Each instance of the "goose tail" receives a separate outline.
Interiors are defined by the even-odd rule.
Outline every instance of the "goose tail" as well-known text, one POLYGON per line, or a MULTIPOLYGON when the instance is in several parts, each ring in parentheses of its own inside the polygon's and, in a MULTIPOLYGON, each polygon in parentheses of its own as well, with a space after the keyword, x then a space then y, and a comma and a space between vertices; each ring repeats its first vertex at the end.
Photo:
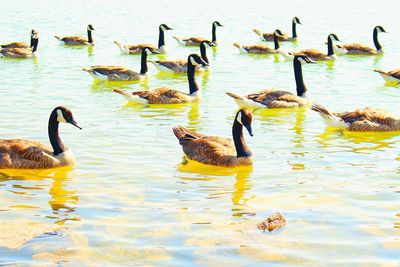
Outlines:
POLYGON ((237 100, 244 100, 244 97, 241 96, 230 92, 227 92, 226 94, 231 97, 237 100))
POLYGON ((341 118, 337 116, 321 105, 319 104, 313 104, 311 108, 314 111, 318 112, 320 115, 324 120, 327 126, 335 127, 340 128, 347 128, 349 125, 341 118))
POLYGON ((240 49, 243 47, 239 44, 241 43, 236 42, 232 44, 239 49, 240 49))
POLYGON ((257 29, 253 29, 253 32, 260 36, 264 35, 263 34, 263 32, 261 30, 257 29))
POLYGON ((186 134, 190 133, 185 127, 181 126, 177 126, 173 128, 173 132, 177 139, 179 140, 185 137, 186 135, 186 134))
POLYGON ((181 37, 174 36, 173 37, 177 42, 179 45, 183 45, 183 46, 187 43, 180 38, 181 37))
POLYGON ((120 94, 124 96, 129 96, 131 95, 127 92, 123 90, 117 89, 113 89, 114 92, 120 94))
POLYGON ((57 36, 54 36, 54 38, 55 38, 60 41, 61 41, 61 37, 57 36))
POLYGON ((91 71, 91 69, 89 68, 82 68, 83 71, 90 73, 91 71))
POLYGON ((388 73, 379 69, 374 69, 373 71, 378 73, 381 74, 388 75, 388 73))

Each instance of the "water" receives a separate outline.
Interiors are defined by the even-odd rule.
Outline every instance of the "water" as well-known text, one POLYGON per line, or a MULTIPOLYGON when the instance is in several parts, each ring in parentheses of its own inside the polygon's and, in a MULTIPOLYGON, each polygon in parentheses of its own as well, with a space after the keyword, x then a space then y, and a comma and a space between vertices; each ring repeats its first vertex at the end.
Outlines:
POLYGON ((372 45, 372 28, 379 23, 390 33, 379 35, 386 55, 375 57, 340 57, 336 62, 303 66, 304 75, 311 99, 337 112, 365 106, 379 107, 398 113, 399 88, 385 84, 374 68, 389 70, 398 67, 399 18, 395 1, 337 1, 328 5, 322 1, 285 1, 270 3, 263 1, 158 1, 141 4, 130 1, 4 1, 0 23, 2 30, 0 41, 28 40, 31 27, 40 32, 39 56, 37 60, 0 60, 1 78, 1 138, 26 138, 48 143, 47 122, 51 110, 57 105, 66 105, 72 109, 82 131, 62 124, 61 135, 65 143, 77 155, 76 167, 44 171, 2 171, 0 175, 0 221, 3 230, 0 249, 0 265, 28 265, 59 264, 63 266, 77 265, 218 266, 224 264, 234 266, 280 265, 399 266, 400 229, 399 192, 399 137, 395 134, 352 134, 326 130, 318 114, 308 110, 255 112, 253 125, 254 137, 245 136, 254 156, 254 168, 224 169, 204 166, 184 160, 182 151, 171 131, 172 127, 179 124, 206 134, 230 136, 232 122, 237 106, 224 92, 230 91, 243 94, 271 87, 295 91, 292 64, 276 57, 239 55, 232 43, 238 41, 244 44, 257 43, 259 38, 250 30, 255 27, 270 31, 278 27, 290 33, 291 17, 299 16, 303 24, 298 27, 300 42, 283 44, 281 49, 294 50, 313 47, 326 51, 324 43, 329 32, 336 33, 345 43, 357 41, 372 45), (118 64, 140 70, 140 57, 121 55, 112 41, 117 40, 126 43, 157 42, 158 24, 166 23, 175 30, 165 34, 169 52, 165 58, 183 58, 198 49, 178 47, 172 36, 210 35, 211 22, 217 19, 226 26, 217 31, 220 45, 215 51, 208 50, 213 71, 196 77, 203 89, 203 100, 198 104, 175 107, 140 107, 128 105, 122 97, 112 92, 113 87, 132 90, 170 86, 187 91, 186 76, 173 77, 160 75, 151 66, 148 81, 143 83, 113 84, 96 83, 80 69, 94 64, 118 64), (61 46, 53 35, 85 34, 87 23, 94 24, 96 45, 92 48, 74 48, 61 46), (263 233, 255 226, 277 210, 287 218, 287 226, 275 232, 263 233), (13 247, 10 241, 22 239, 21 243, 13 247))

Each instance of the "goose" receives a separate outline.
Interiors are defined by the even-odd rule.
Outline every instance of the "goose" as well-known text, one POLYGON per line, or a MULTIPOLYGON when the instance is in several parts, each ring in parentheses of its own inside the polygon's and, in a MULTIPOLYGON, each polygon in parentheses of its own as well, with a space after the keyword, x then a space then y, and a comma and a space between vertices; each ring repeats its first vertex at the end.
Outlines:
POLYGON ((60 167, 69 165, 73 165, 75 161, 74 156, 65 146, 61 140, 59 134, 59 122, 68 123, 80 129, 81 129, 76 122, 71 111, 67 108, 62 106, 58 106, 51 112, 48 124, 48 133, 51 145, 51 147, 48 146, 35 141, 19 139, 0 139, 0 169, 46 169, 60 167))
POLYGON ((174 127, 173 132, 179 141, 186 156, 190 159, 204 164, 225 167, 230 167, 247 166, 252 165, 252 154, 243 137, 243 127, 245 127, 250 135, 253 136, 251 125, 252 121, 252 115, 250 111, 244 108, 236 113, 232 128, 233 143, 231 139, 215 136, 208 136, 197 133, 193 133, 181 126, 174 127))
POLYGON ((327 40, 328 52, 327 54, 323 52, 316 49, 307 49, 296 52, 289 52, 288 55, 294 57, 292 56, 303 54, 307 55, 309 58, 315 61, 324 60, 333 60, 337 58, 337 57, 334 52, 333 43, 335 41, 340 41, 336 34, 329 34, 327 40))
POLYGON ((331 112, 321 105, 317 104, 312 105, 312 110, 318 112, 325 122, 327 126, 338 128, 350 131, 363 132, 377 132, 400 131, 400 119, 397 117, 383 110, 367 107, 363 109, 358 109, 354 111, 349 112, 333 113, 331 112))
POLYGON ((234 93, 228 92, 227 95, 233 98, 237 103, 240 107, 244 107, 256 110, 258 109, 279 108, 296 108, 306 106, 310 104, 310 102, 306 97, 306 93, 307 89, 305 85, 303 80, 302 69, 301 65, 303 64, 316 63, 305 55, 296 55, 293 60, 294 71, 295 75, 297 95, 295 95, 289 92, 280 90, 272 89, 263 90, 257 93, 250 94, 246 96, 240 96, 234 93))
POLYGON ((31 36, 30 40, 30 44, 24 43, 26 42, 14 42, 6 44, 0 45, 0 48, 29 48, 33 47, 34 41, 34 36, 38 34, 37 33, 34 29, 32 29, 30 35, 31 36))
POLYGON ((134 92, 130 93, 118 89, 114 89, 114 92, 123 95, 128 102, 146 105, 149 104, 175 104, 186 103, 200 100, 200 89, 195 79, 195 66, 200 64, 204 66, 208 65, 199 55, 195 54, 191 54, 188 58, 188 70, 187 74, 189 85, 189 94, 184 93, 167 87, 158 88, 153 90, 139 91, 134 92))
MULTIPOLYGON (((148 61, 150 62, 156 67, 158 71, 163 72, 184 73, 188 72, 187 71, 187 60, 160 60, 156 61, 148 61)), ((213 43, 207 40, 205 40, 201 42, 200 47, 201 57, 205 62, 209 64, 209 61, 206 52, 206 47, 211 47, 215 46, 213 43)), ((198 66, 197 71, 208 70, 208 66, 202 67, 204 66, 198 66)))
POLYGON ((89 68, 84 68, 81 70, 88 72, 93 78, 97 80, 110 81, 132 81, 139 80, 146 75, 148 70, 147 61, 147 56, 151 54, 159 54, 154 48, 149 47, 145 47, 141 53, 141 66, 140 73, 138 73, 122 66, 112 66, 114 65, 108 66, 98 65, 92 66, 89 68))
POLYGON ((79 36, 64 36, 66 37, 53 36, 57 39, 62 42, 64 42, 65 45, 94 45, 94 41, 92 37, 92 31, 94 31, 94 29, 92 25, 90 23, 87 27, 87 33, 88 39, 83 38, 85 37, 79 36))
POLYGON ((388 82, 400 82, 400 69, 396 69, 391 71, 386 72, 378 69, 375 69, 374 71, 380 74, 385 81, 388 82))
POLYGON ((272 48, 266 45, 262 44, 251 45, 247 45, 243 46, 237 42, 236 41, 233 45, 239 49, 240 53, 259 54, 274 54, 281 53, 280 49, 279 51, 280 46, 279 44, 278 37, 281 36, 282 32, 278 29, 274 31, 274 48, 272 48))
MULTIPOLYGON (((200 45, 202 41, 207 40, 207 38, 199 37, 194 37, 182 39, 178 37, 174 36, 173 38, 177 41, 179 45, 186 46, 198 46, 200 45)), ((219 27, 223 27, 223 25, 219 22, 218 21, 214 21, 212 24, 212 43, 216 45, 218 44, 216 34, 216 28, 219 27)))
POLYGON ((152 48, 156 50, 160 53, 162 54, 166 53, 166 49, 165 42, 164 32, 170 30, 174 30, 165 24, 161 24, 160 26, 159 24, 159 32, 158 47, 153 46, 155 45, 149 44, 144 44, 128 45, 124 45, 118 42, 119 41, 114 41, 114 42, 118 47, 120 50, 122 54, 140 54, 143 48, 148 47, 152 48))
MULTIPOLYGON (((279 36, 279 41, 283 41, 290 42, 296 41, 298 37, 297 34, 297 24, 303 24, 299 21, 301 20, 297 17, 294 17, 292 20, 292 37, 291 37, 286 34, 281 35, 283 36, 279 36)), ((265 33, 260 30, 256 29, 253 29, 253 30, 256 34, 260 36, 261 40, 266 41, 274 41, 274 34, 273 32, 269 33, 265 33)))
POLYGON ((370 55, 383 54, 383 50, 381 45, 378 39, 378 34, 382 32, 383 33, 387 33, 382 26, 376 26, 373 31, 373 41, 376 49, 374 49, 363 44, 359 43, 354 43, 342 45, 337 45, 334 47, 336 51, 343 54, 362 55, 370 55))
POLYGON ((39 40, 38 38, 38 34, 36 31, 34 35, 32 38, 32 47, 30 48, 6 48, 0 49, 0 54, 5 57, 12 58, 27 58, 36 57, 37 55, 37 49, 39 40))

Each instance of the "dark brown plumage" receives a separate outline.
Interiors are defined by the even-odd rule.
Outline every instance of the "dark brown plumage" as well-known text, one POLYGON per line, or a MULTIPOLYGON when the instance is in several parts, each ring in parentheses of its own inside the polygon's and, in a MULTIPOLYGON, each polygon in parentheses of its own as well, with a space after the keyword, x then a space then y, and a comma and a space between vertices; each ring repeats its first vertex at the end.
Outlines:
POLYGON ((233 136, 233 140, 216 136, 208 136, 191 132, 187 129, 181 126, 173 127, 173 132, 179 141, 186 156, 190 159, 205 164, 226 167, 247 166, 252 164, 252 159, 251 152, 244 140, 242 130, 243 126, 247 128, 251 136, 252 134, 251 126, 252 118, 251 112, 246 109, 241 109, 236 114, 232 129, 233 136))
POLYGON ((350 131, 378 132, 385 131, 400 131, 400 121, 398 118, 387 112, 382 110, 368 107, 349 112, 333 113, 328 110, 322 106, 317 104, 312 105, 312 110, 318 112, 325 121, 328 126, 338 127, 346 129, 350 131))

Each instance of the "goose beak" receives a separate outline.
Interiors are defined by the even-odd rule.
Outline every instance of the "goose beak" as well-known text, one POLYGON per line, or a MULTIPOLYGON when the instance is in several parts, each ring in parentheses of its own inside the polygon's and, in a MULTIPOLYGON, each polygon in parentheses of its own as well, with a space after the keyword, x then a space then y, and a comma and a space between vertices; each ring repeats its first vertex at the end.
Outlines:
POLYGON ((247 125, 249 126, 245 126, 245 127, 247 130, 250 136, 253 136, 251 125, 247 125))
POLYGON ((78 123, 74 120, 71 120, 73 121, 69 123, 81 130, 83 129, 77 124, 78 123))

